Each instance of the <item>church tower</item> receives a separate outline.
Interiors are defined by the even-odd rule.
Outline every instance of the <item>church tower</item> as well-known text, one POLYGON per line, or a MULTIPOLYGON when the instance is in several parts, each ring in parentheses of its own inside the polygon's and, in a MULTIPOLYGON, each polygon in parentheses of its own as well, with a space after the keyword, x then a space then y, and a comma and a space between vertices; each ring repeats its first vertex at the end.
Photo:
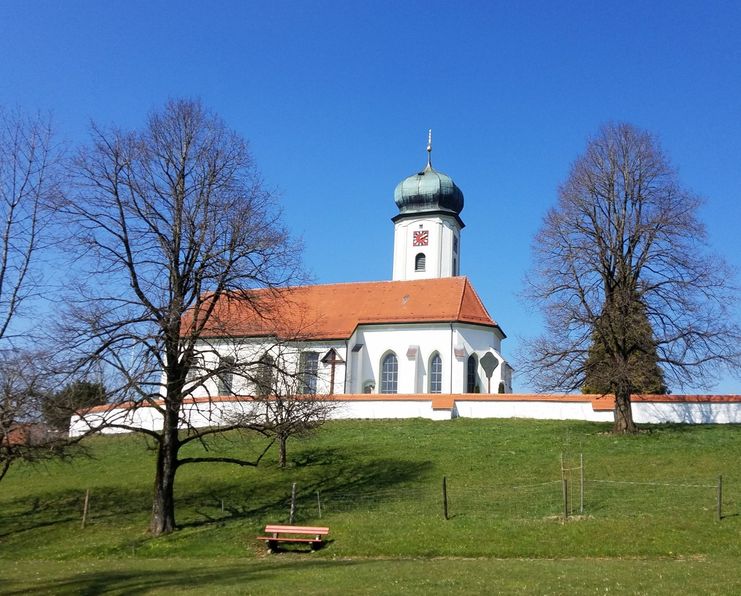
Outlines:
POLYGON ((430 130, 427 149, 427 164, 423 171, 408 177, 398 184, 395 190, 394 199, 400 213, 391 219, 395 224, 392 280, 408 280, 459 276, 460 264, 460 232, 465 225, 459 216, 464 204, 463 194, 450 177, 432 168, 431 161, 431 134, 430 130))

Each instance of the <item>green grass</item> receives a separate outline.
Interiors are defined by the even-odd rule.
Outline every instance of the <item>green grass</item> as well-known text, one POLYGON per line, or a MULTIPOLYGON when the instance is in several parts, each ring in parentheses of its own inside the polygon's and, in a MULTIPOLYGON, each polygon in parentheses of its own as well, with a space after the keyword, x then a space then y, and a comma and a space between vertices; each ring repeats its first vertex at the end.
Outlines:
POLYGON ((736 594, 741 592, 741 579, 734 568, 739 561, 655 560, 462 560, 356 559, 320 560, 304 555, 290 559, 274 556, 267 560, 219 559, 141 559, 121 561, 84 561, 72 568, 60 562, 15 562, 5 569, 0 580, 0 591, 5 594, 37 593, 60 594, 170 594, 175 592, 193 594, 265 594, 282 593, 319 594, 380 594, 395 593, 418 594, 450 593, 483 594, 501 593, 512 594, 644 593, 673 595, 698 592, 700 587, 705 594, 736 594))
MULTIPOLYGON (((289 468, 282 470, 275 466, 272 452, 259 468, 240 468, 223 464, 186 466, 177 474, 178 532, 156 539, 146 533, 152 491, 153 453, 140 436, 98 437, 87 443, 93 457, 38 467, 15 467, 0 485, 0 583, 0 592, 39 590, 58 593, 95 592, 100 582, 119 592, 186 590, 207 583, 213 593, 272 592, 288 585, 324 585, 328 591, 372 591, 375 585, 402 591, 594 592, 608 586, 630 592, 667 592, 693 588, 714 594, 738 591, 741 535, 741 428, 734 426, 656 426, 634 437, 612 437, 606 425, 578 422, 460 419, 448 422, 412 421, 336 421, 328 424, 312 437, 289 442, 289 468), (310 555, 287 553, 268 557, 255 539, 265 522, 287 522, 289 490, 295 481, 299 496, 296 522, 329 525, 332 539, 325 549, 310 555), (559 459, 562 452, 568 468, 585 455, 585 512, 563 522, 559 459), (715 521, 716 481, 724 474, 724 520, 715 521), (442 519, 441 477, 448 479, 450 520, 442 519), (91 491, 88 527, 80 529, 82 503, 86 488, 91 491), (322 503, 322 518, 318 517, 317 490, 322 503)), ((233 434, 218 445, 218 453, 253 454, 260 450, 260 441, 233 434)), ((574 514, 578 514, 578 473, 571 475, 574 514)))

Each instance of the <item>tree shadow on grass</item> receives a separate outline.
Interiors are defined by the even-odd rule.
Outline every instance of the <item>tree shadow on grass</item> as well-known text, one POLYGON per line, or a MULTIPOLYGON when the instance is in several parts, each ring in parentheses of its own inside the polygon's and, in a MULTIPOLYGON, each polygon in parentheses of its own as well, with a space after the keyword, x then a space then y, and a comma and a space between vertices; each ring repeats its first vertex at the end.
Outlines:
MULTIPOLYGON (((398 458, 370 457, 361 445, 357 447, 303 449, 294 460, 300 464, 299 472, 312 468, 297 484, 297 498, 300 504, 297 524, 309 517, 316 511, 316 492, 324 497, 339 493, 346 495, 373 495, 374 502, 379 505, 429 473, 432 466, 430 461, 415 461, 398 458)), ((246 519, 256 528, 263 522, 288 522, 291 482, 286 475, 267 472, 262 478, 258 467, 255 478, 247 484, 236 475, 232 478, 203 482, 197 488, 187 482, 175 490, 180 530, 210 525, 224 525, 246 519)), ((66 489, 38 494, 31 499, 27 497, 13 499, 4 503, 4 511, 0 518, 0 539, 28 540, 22 536, 58 525, 77 526, 81 521, 85 491, 81 489, 66 489)), ((88 523, 92 526, 105 524, 113 530, 117 525, 137 523, 150 512, 151 504, 151 488, 143 486, 105 486, 91 489, 88 523)), ((155 539, 148 535, 137 535, 132 542, 126 542, 112 547, 127 553, 135 551, 143 544, 155 539)), ((367 501, 343 501, 343 511, 349 511, 362 506, 367 507, 367 501)), ((146 521, 141 529, 146 530, 146 521)))
MULTIPOLYGON (((67 489, 60 491, 51 491, 38 494, 32 499, 21 497, 3 503, 3 512, 0 516, 0 539, 17 534, 67 523, 81 523, 85 493, 83 489, 67 489)), ((88 524, 116 522, 122 518, 148 511, 151 507, 151 490, 107 486, 94 488, 90 491, 88 524)))
MULTIPOLYGON (((404 490, 404 486, 418 481, 429 473, 433 465, 431 461, 416 461, 397 458, 369 458, 359 461, 354 450, 334 448, 302 453, 299 460, 303 465, 322 466, 327 468, 297 482, 297 501, 303 505, 315 502, 317 492, 326 496, 340 493, 344 495, 373 495, 378 502, 394 498, 395 494, 404 490)), ((183 495, 179 500, 180 506, 197 512, 200 518, 179 524, 180 528, 197 527, 212 523, 244 518, 277 522, 286 521, 290 499, 291 482, 286 479, 273 477, 269 482, 260 482, 246 488, 235 483, 220 483, 183 495), (212 503, 215 509, 224 503, 223 513, 209 513, 203 503, 212 503)), ((345 505, 345 510, 354 508, 351 502, 345 505)), ((354 506, 362 505, 358 499, 354 506)), ((300 517, 308 517, 302 513, 300 517)))
MULTIPOLYGON (((32 588, 28 582, 0 581, 0 591, 9 596, 34 593, 69 594, 90 595, 106 593, 111 594, 142 594, 154 591, 173 592, 179 589, 202 588, 204 592, 230 587, 246 592, 256 588, 255 583, 265 586, 277 581, 286 586, 297 574, 330 564, 326 561, 308 560, 295 558, 290 565, 278 563, 262 562, 258 565, 233 564, 206 567, 190 566, 184 560, 174 560, 169 569, 136 569, 136 561, 132 561, 131 568, 126 570, 87 571, 80 573, 73 572, 57 579, 34 582, 32 588)), ((331 564, 347 566, 355 564, 348 560, 331 564)))

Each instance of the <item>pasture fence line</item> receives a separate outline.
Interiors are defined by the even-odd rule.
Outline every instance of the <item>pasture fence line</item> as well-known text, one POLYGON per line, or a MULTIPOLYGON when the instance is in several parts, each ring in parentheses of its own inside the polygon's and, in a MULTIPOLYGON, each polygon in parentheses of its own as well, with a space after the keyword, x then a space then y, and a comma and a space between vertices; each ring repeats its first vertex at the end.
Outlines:
POLYGON ((562 454, 560 458, 560 477, 548 479, 526 478, 515 484, 491 482, 476 484, 458 484, 454 475, 446 475, 433 483, 403 487, 389 487, 358 491, 324 490, 315 486, 303 489, 295 483, 290 484, 290 494, 285 503, 288 521, 318 519, 329 515, 352 513, 415 516, 445 520, 463 516, 476 519, 492 519, 511 520, 605 518, 634 516, 703 516, 720 521, 724 518, 724 504, 735 506, 734 502, 724 503, 723 476, 718 476, 717 481, 690 479, 642 479, 591 477, 585 470, 583 453, 578 455, 578 463, 572 466, 562 454))

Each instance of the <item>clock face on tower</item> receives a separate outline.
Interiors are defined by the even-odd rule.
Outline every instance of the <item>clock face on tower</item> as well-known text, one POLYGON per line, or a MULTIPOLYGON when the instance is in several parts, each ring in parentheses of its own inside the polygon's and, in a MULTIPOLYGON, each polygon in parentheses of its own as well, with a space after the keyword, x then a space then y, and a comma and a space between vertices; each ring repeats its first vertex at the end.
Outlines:
POLYGON ((413 231, 413 246, 427 246, 428 244, 429 232, 424 230, 418 231, 413 231))

